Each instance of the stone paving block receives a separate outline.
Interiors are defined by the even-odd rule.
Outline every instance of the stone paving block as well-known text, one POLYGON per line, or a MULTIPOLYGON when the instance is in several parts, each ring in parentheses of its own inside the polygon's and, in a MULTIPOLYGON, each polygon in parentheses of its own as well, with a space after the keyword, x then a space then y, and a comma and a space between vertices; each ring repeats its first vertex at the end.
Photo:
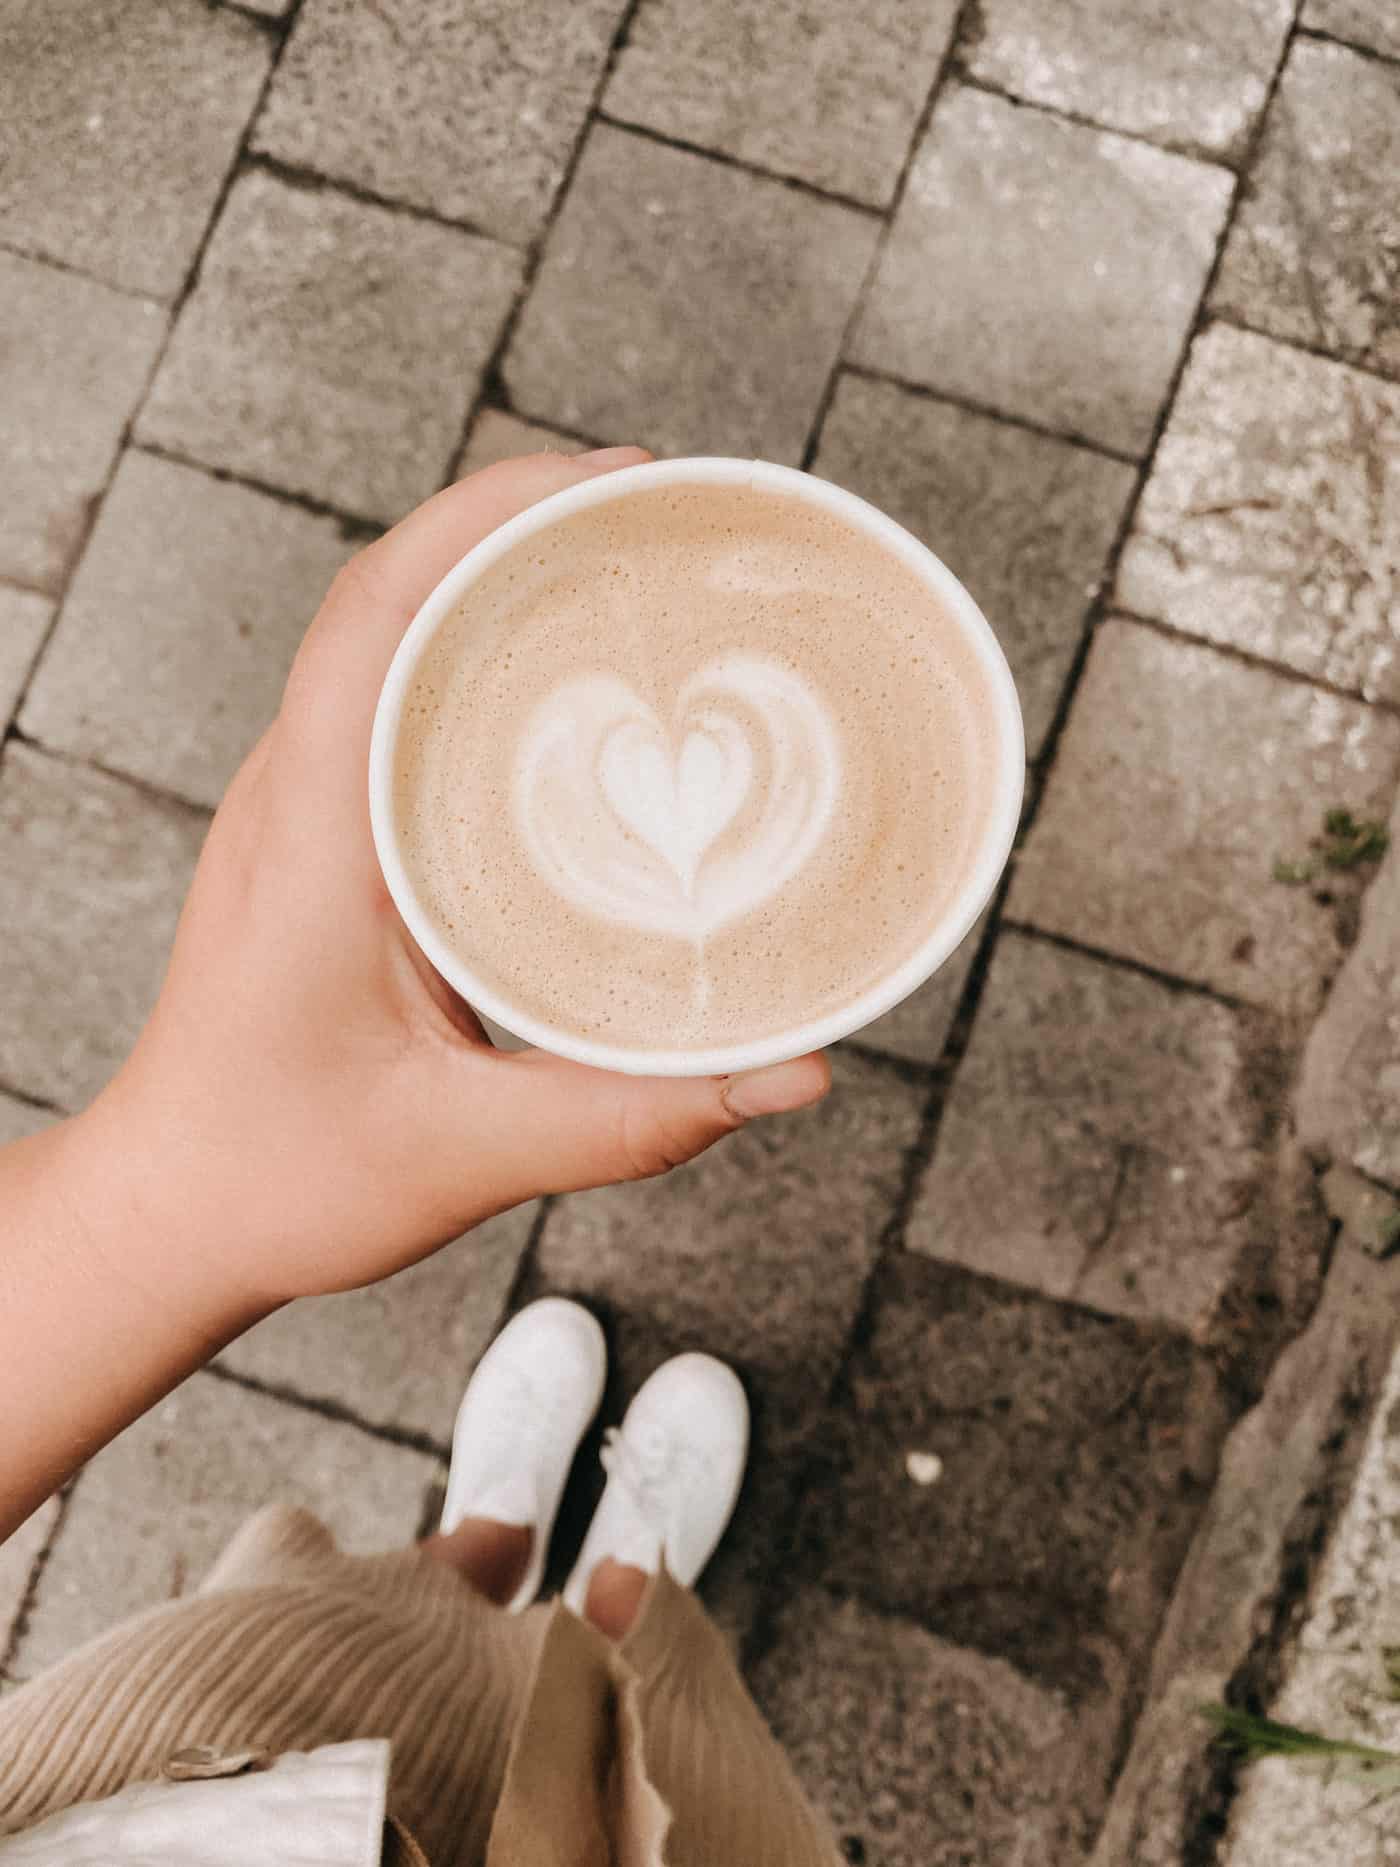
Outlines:
POLYGON ((1241 156, 1292 22, 1292 0, 1182 0, 1166 9, 1153 0, 980 0, 974 39, 967 56, 968 68, 982 81, 1038 103, 1086 117, 1114 129, 1229 158, 1241 156))
POLYGON ((513 403, 526 415, 599 437, 600 442, 646 444, 660 453, 760 455, 782 462, 798 462, 874 247, 878 224, 871 216, 795 192, 781 184, 599 124, 589 138, 507 357, 505 371, 513 403))
POLYGON ((41 264, 0 252, 0 477, 6 492, 0 511, 0 575, 57 592, 86 526, 91 504, 103 488, 123 430, 140 397, 164 333, 165 316, 157 306, 41 264))
POLYGON ((1297 1094, 1298 1127, 1303 1141, 1400 1190, 1400 812, 1398 808, 1390 823, 1390 850, 1363 903, 1360 936, 1344 965, 1323 1014, 1309 1037, 1297 1094))
POLYGON ((56 1119, 49 1111, 0 1092, 0 1146, 41 1131, 56 1119))
POLYGON ((881 1867, 1005 1867, 1008 1862, 1034 1862, 1040 1867, 1081 1857, 1074 1843, 1084 1838, 1083 1806, 1101 1795, 1102 1767, 1085 1766, 1081 1733, 1064 1695, 1035 1685, 998 1659, 964 1651, 903 1620, 875 1614, 855 1600, 837 1601, 818 1587, 794 1587, 778 1614, 771 1646, 750 1678, 757 1698, 809 1794, 833 1822, 848 1860, 879 1862, 881 1867))
POLYGON ((428 0, 307 0, 297 19, 256 130, 255 145, 277 157, 484 229, 503 239, 524 244, 542 225, 564 176, 625 7, 624 0, 574 0, 564 9, 547 0, 428 0))
POLYGON ((1134 455, 1146 450, 1206 281, 1233 185, 1225 171, 971 90, 951 90, 940 99, 914 165, 852 347, 857 362, 1134 455))
POLYGON ((0 1080, 75 1110, 93 1096, 124 1059, 156 995, 174 928, 207 824, 202 812, 142 795, 123 782, 11 742, 0 765, 0 988, 0 1080))
MULTIPOLYGON (((1200 1716, 1201 1704, 1222 1702, 1231 1684, 1259 1668, 1260 1632, 1274 1621, 1282 1596, 1296 1589, 1298 1559, 1350 1488, 1367 1401, 1383 1381, 1393 1344, 1400 1263, 1377 1264, 1353 1238, 1349 1224, 1332 1246, 1325 1213, 1319 1212, 1319 1245, 1330 1256, 1326 1280, 1306 1327, 1280 1355, 1256 1404, 1238 1421, 1225 1444, 1215 1487, 1183 1570, 1152 1661, 1145 1703, 1091 1859, 1091 1867, 1183 1867, 1203 1837, 1202 1810, 1219 1798, 1211 1729, 1200 1716)), ((1314 1857, 1319 1863, 1352 1858, 1326 1853, 1314 1857)))
POLYGON ((542 451, 557 452, 572 456, 584 450, 583 444, 548 427, 527 422, 501 410, 488 408, 481 411, 474 421, 471 432, 454 469, 454 478, 460 479, 500 461, 542 451))
POLYGON ((1256 1229, 1252 1215, 1264 1166, 1262 1117, 1253 1099, 1254 1036, 1237 1013, 1197 995, 1181 992, 1122 968, 1007 931, 998 942, 971 1037, 943 1116, 934 1158, 910 1216, 905 1243, 912 1250, 1118 1314, 1153 1319, 1189 1332, 1206 1327, 1256 1229))
POLYGON ((1394 1352, 1377 1398, 1351 1494, 1330 1538, 1325 1557, 1311 1592, 1308 1615, 1298 1635, 1299 1651, 1331 1661, 1342 1657, 1375 1658, 1379 1646, 1393 1644, 1400 1631, 1400 1454, 1400 1352, 1394 1352))
POLYGON ((51 600, 34 592, 0 585, 0 733, 11 717, 53 616, 54 605, 51 600))
POLYGON ((336 521, 187 467, 132 450, 123 458, 23 709, 22 728, 37 740, 214 807, 245 754, 275 715, 295 651, 333 576, 354 549, 336 521))
POLYGON ((1400 17, 1391 0, 1305 0, 1302 15, 1302 26, 1327 33, 1393 58, 1400 58, 1400 17))
POLYGON ((230 470, 389 523, 441 485, 459 443, 466 412, 522 276, 519 256, 492 242, 324 190, 303 189, 256 170, 241 177, 228 199, 140 421, 140 436, 205 464, 230 470))
POLYGON ((1329 1209, 1347 1229, 1359 1249, 1378 1259, 1388 1259, 1395 1255, 1395 1227, 1400 1218, 1400 1204, 1395 1193, 1348 1166, 1334 1161, 1321 1175, 1319 1184, 1329 1209))
POLYGON ((718 149, 756 166, 881 206, 890 202, 918 119, 953 34, 957 0, 936 0, 913 8, 888 0, 714 0, 701 8, 678 0, 646 0, 634 18, 603 102, 609 113, 706 148, 718 149))
POLYGON ((1328 873, 1317 887, 1287 887, 1273 878, 1274 861, 1305 856, 1328 808, 1348 806, 1362 819, 1388 814, 1400 768, 1400 722, 1390 715, 1117 618, 1108 619, 1093 645, 1036 823, 1020 855, 1005 911, 1015 919, 1301 1019, 1315 1012, 1339 961, 1363 874, 1328 873))
POLYGON ((1400 166, 1400 69, 1335 45, 1299 39, 1290 54, 1212 296, 1212 308, 1282 338, 1317 347, 1390 374, 1400 375, 1400 236, 1396 228, 1393 179, 1400 166))
POLYGON ((1146 451, 1204 286, 1234 184, 1227 172, 964 87, 943 94, 918 153, 852 347, 855 361, 1133 455, 1146 451))
POLYGON ((532 1282, 597 1302, 614 1317, 624 1346, 629 1325, 646 1326, 675 1349, 700 1348, 729 1358, 759 1386, 798 1381, 806 1408, 821 1402, 813 1390, 833 1374, 881 1234, 898 1195, 905 1151, 918 1133, 924 1091, 881 1064, 839 1053, 834 1060, 834 1089, 815 1111, 754 1123, 685 1168, 660 1179, 569 1196, 553 1211, 538 1247, 532 1282))
POLYGON ((1144 1665, 1205 1496, 1224 1421, 1208 1363, 1180 1337, 1041 1297, 900 1251, 878 1268, 859 1342, 812 1448, 794 1571, 876 1608, 917 1620, 937 1635, 1000 1657, 1040 1684, 1090 1706, 1120 1690, 1124 1670, 1144 1665), (912 1454, 932 1455, 937 1477, 919 1483, 912 1454))
POLYGON ((852 1035, 854 1043, 917 1063, 936 1064, 942 1053, 987 926, 989 911, 984 911, 953 955, 934 976, 893 1009, 852 1035))
POLYGON ((449 1446, 457 1406, 469 1375, 500 1323, 538 1209, 533 1203, 494 1218, 424 1262, 380 1284, 342 1294, 297 1302, 262 1323, 223 1352, 221 1365, 281 1389, 344 1406, 367 1423, 409 1429, 449 1446))
MULTIPOLYGON (((616 1423, 642 1379, 671 1354, 698 1349, 729 1360, 744 1379, 754 1411, 753 1456, 735 1522, 701 1584, 707 1600, 732 1632, 745 1627, 772 1563, 802 1445, 838 1366, 878 1245, 901 1189, 906 1151, 918 1134, 926 1091, 885 1065, 836 1051, 833 1094, 814 1112, 754 1124, 665 1179, 570 1196, 555 1209, 544 1228, 522 1302, 548 1293, 572 1294, 596 1309, 609 1328, 613 1366, 600 1422, 616 1423)), ((575 1552, 602 1485, 594 1439, 587 1442, 565 1504, 555 1568, 562 1571, 575 1552)))
POLYGON ((249 20, 193 0, 47 0, 40 6, 5 0, 0 16, 5 55, 0 62, 0 120, 5 126, 5 161, 0 173, 0 239, 130 290, 170 299, 182 287, 262 86, 271 57, 271 41, 249 20))
POLYGON ((1020 697, 1030 758, 1039 754, 1082 633, 1084 622, 1136 481, 1128 464, 882 382, 843 375, 824 426, 815 470, 869 499, 910 529, 953 569, 981 605, 1007 653, 1020 697))
MULTIPOLYGON (((1400 1748, 1400 1711, 1385 1676, 1379 1651, 1400 1638, 1400 1356, 1395 1357, 1378 1400, 1353 1493, 1333 1532, 1291 1668, 1270 1715, 1332 1735, 1394 1751, 1400 1748)), ((1378 1867, 1400 1855, 1400 1800, 1369 1782, 1326 1779, 1272 1759, 1250 1766, 1234 1810, 1224 1857, 1227 1867, 1315 1867, 1318 1862, 1346 1862, 1348 1867, 1378 1867)))
POLYGON ((10 1679, 6 1656, 17 1642, 20 1619, 34 1568, 51 1535, 59 1507, 58 1499, 52 1496, 0 1545, 0 1691, 10 1679))
POLYGON ((427 1488, 438 1468, 435 1459, 198 1372, 94 1458, 80 1474, 43 1575, 36 1605, 16 1651, 12 1670, 26 1679, 131 1613, 194 1592, 240 1523, 269 1502, 304 1506, 326 1520, 346 1548, 357 1554, 387 1549, 412 1541, 427 1488))
POLYGON ((1376 699, 1400 702, 1400 389, 1349 368, 1225 326, 1214 326, 1195 343, 1119 565, 1116 600, 1128 609, 1376 699))
MULTIPOLYGON (((1219 1857, 1223 1867, 1387 1867, 1400 1857, 1400 1805, 1390 1787, 1333 1775, 1318 1777, 1290 1760, 1269 1758, 1248 1766, 1219 1857)), ((1334 1736, 1396 1752, 1400 1747, 1400 1707, 1383 1695, 1381 1664, 1375 1655, 1332 1660, 1305 1653, 1299 1657, 1286 1688, 1269 1711, 1271 1716, 1334 1736)))

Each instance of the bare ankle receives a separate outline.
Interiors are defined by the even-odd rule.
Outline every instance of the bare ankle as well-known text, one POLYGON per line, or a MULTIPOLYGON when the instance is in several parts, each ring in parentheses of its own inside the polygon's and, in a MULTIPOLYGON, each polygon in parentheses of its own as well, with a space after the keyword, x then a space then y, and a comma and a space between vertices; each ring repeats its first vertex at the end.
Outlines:
POLYGON ((466 1518, 449 1533, 439 1533, 427 1539, 422 1546, 426 1554, 463 1575, 478 1591, 500 1606, 508 1603, 518 1590, 529 1566, 534 1534, 529 1526, 508 1525, 486 1518, 466 1518))
POLYGON ((605 1558, 597 1567, 590 1579, 585 1604, 585 1617, 596 1627, 611 1638, 621 1640, 633 1625, 650 1577, 646 1571, 605 1558))

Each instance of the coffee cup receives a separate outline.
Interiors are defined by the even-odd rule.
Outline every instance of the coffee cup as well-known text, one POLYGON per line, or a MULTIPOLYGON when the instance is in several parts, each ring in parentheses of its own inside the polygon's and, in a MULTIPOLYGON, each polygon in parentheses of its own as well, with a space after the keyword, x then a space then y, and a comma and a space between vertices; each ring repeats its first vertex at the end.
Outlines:
MULTIPOLYGON (((649 463, 589 479, 528 508, 477 544, 443 577, 406 630, 383 685, 372 731, 369 778, 372 831, 386 884, 409 933, 441 976, 487 1020, 523 1041, 588 1064, 637 1074, 728 1074, 771 1064, 849 1036, 906 998, 944 964, 973 926, 1004 868, 1018 824, 1025 750, 1015 685, 991 626, 957 578, 919 539, 855 494, 795 469, 750 459, 694 458, 649 463), (950 805, 890 644, 881 648, 884 707, 904 707, 891 747, 866 723, 855 761, 849 755, 851 728, 785 657, 749 652, 738 620, 711 659, 680 682, 676 715, 629 691, 626 658, 596 674, 574 670, 529 714, 530 749, 505 766, 499 712, 481 702, 440 733, 467 818, 474 811, 488 836, 510 837, 511 876, 463 854, 461 915, 434 894, 404 770, 432 709, 427 702, 449 639, 471 643, 473 602, 496 612, 506 591, 549 576, 536 602, 566 617, 579 596, 569 580, 569 540, 609 528, 607 614, 627 617, 628 535, 635 555, 672 526, 693 563, 706 501, 723 503, 723 551, 707 569, 704 602, 714 609, 727 576, 736 588, 735 615, 761 613, 766 575, 788 604, 785 641, 794 641, 791 587, 804 524, 826 554, 813 574, 810 609, 823 616, 834 564, 860 559, 862 600, 884 569, 884 611, 921 596, 940 619, 942 649, 910 636, 910 694, 916 657, 930 697, 929 735, 946 690, 967 691, 944 733, 965 746, 967 822, 951 881, 930 899, 925 925, 911 907, 887 965, 868 965, 840 1002, 827 999, 750 1035, 737 1023, 745 948, 733 926, 784 927, 778 902, 744 907, 806 861, 803 938, 819 954, 825 919, 849 943, 852 929, 879 918, 880 901, 852 902, 839 878, 855 871, 821 846, 841 832, 841 793, 833 772, 897 761, 930 773, 929 811, 950 805), (691 996, 673 1017, 661 998, 647 1023, 613 1036, 606 1013, 573 1020, 570 1004, 529 1003, 541 975, 567 956, 590 994, 611 971, 622 995, 669 940, 705 956, 704 993, 731 1006, 713 1042, 691 996), (515 953, 540 945, 534 975, 471 959, 472 901, 498 909, 492 890, 523 893, 537 904, 515 953), (779 513, 778 542, 745 552, 745 513, 766 520, 779 513), (552 887, 571 897, 558 939, 548 927, 552 887), (580 869, 593 835, 608 837, 590 877, 580 869), (589 719, 569 738, 572 696, 589 719), (579 798, 598 772, 598 795, 579 798)), ((456 824, 441 801, 443 853, 431 874, 452 866, 456 824)), ((501 634, 489 692, 500 694, 510 637, 501 634)), ((920 831, 916 794, 894 828, 910 838, 920 831)), ((843 695, 876 694, 876 682, 845 672, 843 695)), ((843 626, 828 623, 813 652, 823 655, 843 626)), ((513 947, 506 920, 490 935, 499 950, 513 947)), ((515 668, 530 656, 526 634, 515 668)))

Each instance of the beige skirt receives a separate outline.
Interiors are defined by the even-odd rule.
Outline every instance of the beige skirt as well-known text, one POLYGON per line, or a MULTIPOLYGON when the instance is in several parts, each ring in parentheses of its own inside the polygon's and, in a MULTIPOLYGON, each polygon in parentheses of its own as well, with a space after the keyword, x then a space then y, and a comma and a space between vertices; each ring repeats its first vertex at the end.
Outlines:
POLYGON ((615 1645, 557 1602, 508 1616, 449 1568, 415 1549, 377 1557, 345 1556, 323 1524, 306 1512, 272 1508, 245 1524, 196 1596, 135 1617, 0 1701, 0 1835, 27 1827, 51 1813, 157 1777, 173 1752, 194 1745, 282 1753, 369 1736, 392 1744, 389 1811, 415 1838, 434 1867, 815 1867, 842 1861, 830 1829, 811 1807, 743 1684, 724 1641, 692 1594, 663 1573, 654 1578, 628 1638, 615 1645))

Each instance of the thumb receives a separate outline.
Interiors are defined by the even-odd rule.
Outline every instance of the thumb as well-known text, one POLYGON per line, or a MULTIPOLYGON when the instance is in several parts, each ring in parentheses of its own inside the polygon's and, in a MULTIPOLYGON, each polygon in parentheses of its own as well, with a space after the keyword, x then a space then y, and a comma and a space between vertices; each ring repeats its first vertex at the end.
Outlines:
POLYGON ((675 1078, 629 1076, 572 1063, 539 1050, 495 1056, 490 1067, 489 1088, 473 1113, 474 1140, 481 1159, 490 1162, 503 1202, 513 1203, 547 1192, 563 1192, 658 1175, 688 1160, 755 1117, 798 1109, 820 1100, 830 1088, 831 1070, 825 1054, 818 1052, 755 1071, 724 1077, 675 1078))

